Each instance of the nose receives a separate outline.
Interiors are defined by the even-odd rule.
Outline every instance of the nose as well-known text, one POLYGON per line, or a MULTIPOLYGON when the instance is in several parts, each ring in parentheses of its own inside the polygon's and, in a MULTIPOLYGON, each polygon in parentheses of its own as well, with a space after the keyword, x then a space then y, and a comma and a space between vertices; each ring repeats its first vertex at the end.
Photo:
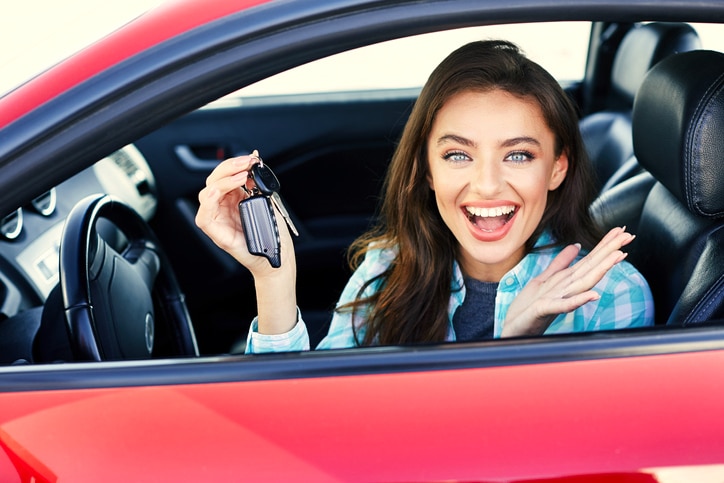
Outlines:
POLYGON ((500 164, 489 160, 478 160, 474 168, 474 175, 470 182, 471 189, 483 197, 493 197, 501 192, 502 187, 504 183, 503 179, 502 170, 500 164))

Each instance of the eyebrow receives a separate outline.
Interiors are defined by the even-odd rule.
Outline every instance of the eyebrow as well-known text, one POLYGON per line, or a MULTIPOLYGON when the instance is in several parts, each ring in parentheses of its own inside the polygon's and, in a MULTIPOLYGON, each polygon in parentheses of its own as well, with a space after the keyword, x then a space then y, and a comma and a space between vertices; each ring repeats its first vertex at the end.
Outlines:
MULTIPOLYGON (((452 141, 465 146, 475 148, 478 144, 471 140, 461 136, 453 134, 446 134, 437 139, 437 146, 441 145, 448 141, 452 141)), ((527 136, 518 136, 520 137, 511 138, 503 141, 500 145, 502 147, 512 147, 521 144, 532 144, 540 147, 541 143, 535 138, 527 136)))
POLYGON ((512 138, 504 141, 501 145, 503 147, 512 147, 521 144, 532 144, 540 147, 541 143, 537 139, 527 136, 522 136, 520 137, 512 138))
POLYGON ((448 141, 452 141, 456 143, 461 144, 468 147, 477 147, 477 143, 464 137, 453 134, 446 134, 442 136, 437 140, 437 145, 439 146, 443 144, 448 141))

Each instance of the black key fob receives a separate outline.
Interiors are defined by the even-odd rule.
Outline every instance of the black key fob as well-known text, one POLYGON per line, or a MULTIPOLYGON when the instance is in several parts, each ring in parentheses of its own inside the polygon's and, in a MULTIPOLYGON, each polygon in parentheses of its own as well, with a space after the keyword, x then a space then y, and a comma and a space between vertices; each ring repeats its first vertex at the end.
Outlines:
POLYGON ((282 215, 292 233, 297 237, 299 233, 294 223, 279 194, 280 186, 278 179, 269 166, 260 162, 252 166, 251 171, 251 177, 255 183, 257 189, 261 194, 269 197, 274 205, 282 215))
POLYGON ((276 176, 270 168, 265 164, 259 163, 252 166, 251 173, 253 179, 257 187, 262 194, 268 196, 280 190, 280 184, 276 176))
POLYGON ((281 267, 280 240, 275 214, 269 197, 257 195, 246 199, 239 203, 240 216, 249 252, 254 255, 266 257, 273 268, 281 267))

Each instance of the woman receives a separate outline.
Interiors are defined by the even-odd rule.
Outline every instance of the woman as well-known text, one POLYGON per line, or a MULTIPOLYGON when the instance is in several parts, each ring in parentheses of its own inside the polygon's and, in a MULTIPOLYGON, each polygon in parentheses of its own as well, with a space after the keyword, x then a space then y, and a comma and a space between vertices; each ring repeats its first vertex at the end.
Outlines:
MULTIPOLYGON (((612 230, 602 238, 587 209, 594 195, 591 171, 579 133, 575 108, 553 77, 506 41, 471 42, 452 53, 434 70, 416 102, 388 171, 379 225, 353 243, 350 254, 354 273, 341 296, 328 335, 317 348, 351 347, 361 345, 421 343, 641 326, 653 324, 653 302, 645 279, 627 262, 621 249, 635 238, 620 227, 612 230)), ((199 196, 198 226, 254 274, 259 315, 252 323, 246 352, 308 349, 308 334, 296 307, 295 288, 296 272, 292 242, 286 227, 282 227, 282 266, 272 269, 266 259, 248 254, 238 218, 237 203, 248 195, 239 187, 250 182, 246 173, 258 159, 257 154, 224 161, 212 172, 199 196)))

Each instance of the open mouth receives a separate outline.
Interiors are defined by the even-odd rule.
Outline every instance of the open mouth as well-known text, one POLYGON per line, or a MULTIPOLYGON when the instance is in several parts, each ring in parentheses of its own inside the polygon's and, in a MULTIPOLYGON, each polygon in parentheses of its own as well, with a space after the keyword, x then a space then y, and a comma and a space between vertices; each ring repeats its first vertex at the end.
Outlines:
POLYGON ((489 233, 495 232, 505 226, 513 217, 517 211, 517 207, 512 205, 487 208, 468 206, 465 207, 470 222, 482 231, 489 233))

